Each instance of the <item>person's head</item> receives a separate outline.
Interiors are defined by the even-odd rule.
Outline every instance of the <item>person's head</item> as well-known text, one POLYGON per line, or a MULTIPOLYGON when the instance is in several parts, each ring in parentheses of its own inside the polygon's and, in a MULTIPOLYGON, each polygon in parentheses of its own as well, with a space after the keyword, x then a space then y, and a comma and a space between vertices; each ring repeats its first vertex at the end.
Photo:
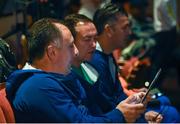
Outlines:
POLYGON ((103 0, 80 0, 81 5, 85 6, 88 7, 86 6, 90 7, 95 8, 99 7, 102 1, 103 0))
POLYGON ((83 61, 87 61, 91 59, 92 55, 95 50, 96 46, 96 40, 97 32, 95 26, 92 21, 87 17, 83 15, 77 14, 73 14, 66 17, 65 18, 65 22, 67 26, 71 31, 74 37, 74 42, 79 51, 79 55, 73 60, 75 60, 79 62, 79 64, 83 62, 83 61))
POLYGON ((129 0, 129 2, 130 14, 136 19, 140 21, 143 20, 147 19, 146 18, 147 11, 148 5, 148 1, 146 0, 129 0))
POLYGON ((98 35, 98 37, 102 37, 102 36, 109 41, 108 46, 113 48, 111 49, 113 50, 117 48, 122 48, 126 45, 126 41, 130 33, 130 29, 129 22, 127 15, 122 6, 110 3, 108 4, 107 4, 97 10, 94 16, 94 19, 93 19, 97 29, 98 35))
POLYGON ((47 19, 41 19, 34 23, 32 27, 31 28, 29 37, 28 41, 29 61, 30 63, 36 67, 46 71, 55 72, 59 73, 66 74, 70 71, 71 62, 73 57, 78 52, 75 46, 74 45, 74 40, 72 35, 68 28, 65 26, 60 22, 58 20, 45 18, 47 19))

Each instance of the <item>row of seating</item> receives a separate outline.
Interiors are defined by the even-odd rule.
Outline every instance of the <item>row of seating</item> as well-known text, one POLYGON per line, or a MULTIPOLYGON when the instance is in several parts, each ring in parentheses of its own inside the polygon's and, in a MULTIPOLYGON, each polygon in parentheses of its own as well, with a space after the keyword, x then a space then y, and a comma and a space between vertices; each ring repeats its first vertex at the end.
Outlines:
POLYGON ((13 111, 10 104, 9 103, 9 102, 6 97, 5 86, 3 83, 1 84, 0 85, 0 123, 15 123, 15 119, 14 116, 13 111))

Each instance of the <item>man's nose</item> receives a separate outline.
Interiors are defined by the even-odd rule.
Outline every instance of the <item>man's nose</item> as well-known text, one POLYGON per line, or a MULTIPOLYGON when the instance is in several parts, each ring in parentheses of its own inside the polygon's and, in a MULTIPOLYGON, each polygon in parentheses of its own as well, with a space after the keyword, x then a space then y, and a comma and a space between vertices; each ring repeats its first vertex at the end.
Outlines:
POLYGON ((92 47, 95 48, 96 48, 96 40, 94 39, 92 39, 91 44, 92 47))

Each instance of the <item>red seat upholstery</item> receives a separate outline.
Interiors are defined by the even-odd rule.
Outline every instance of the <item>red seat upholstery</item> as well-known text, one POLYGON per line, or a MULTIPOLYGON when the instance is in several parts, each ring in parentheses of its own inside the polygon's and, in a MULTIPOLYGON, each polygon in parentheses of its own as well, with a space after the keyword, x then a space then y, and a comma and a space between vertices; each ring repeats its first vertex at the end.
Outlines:
POLYGON ((14 115, 10 104, 9 103, 6 97, 6 95, 5 88, 4 88, 0 90, 0 123, 14 123, 15 121, 14 115))

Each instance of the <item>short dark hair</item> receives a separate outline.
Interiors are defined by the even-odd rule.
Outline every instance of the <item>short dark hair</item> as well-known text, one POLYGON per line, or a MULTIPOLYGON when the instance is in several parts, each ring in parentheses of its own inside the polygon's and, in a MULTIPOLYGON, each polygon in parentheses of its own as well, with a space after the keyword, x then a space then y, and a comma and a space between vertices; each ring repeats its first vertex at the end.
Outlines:
POLYGON ((76 35, 76 31, 75 28, 78 22, 92 22, 93 24, 93 21, 89 18, 84 15, 80 14, 72 14, 67 16, 66 16, 64 20, 64 24, 68 27, 72 34, 75 39, 76 35))
POLYGON ((127 14, 124 9, 122 5, 120 4, 116 5, 118 4, 109 3, 107 4, 106 4, 98 9, 95 13, 93 20, 97 30, 98 34, 101 34, 103 32, 104 28, 105 25, 116 21, 117 20, 117 16, 118 12, 119 14, 127 16, 127 14))
POLYGON ((49 43, 54 41, 55 40, 62 40, 62 34, 60 30, 53 24, 56 23, 60 23, 60 21, 53 19, 47 18, 43 18, 34 23, 30 30, 28 38, 28 46, 29 58, 29 62, 32 63, 35 59, 39 59, 43 57, 44 53, 44 52, 46 48, 49 44, 49 43))

